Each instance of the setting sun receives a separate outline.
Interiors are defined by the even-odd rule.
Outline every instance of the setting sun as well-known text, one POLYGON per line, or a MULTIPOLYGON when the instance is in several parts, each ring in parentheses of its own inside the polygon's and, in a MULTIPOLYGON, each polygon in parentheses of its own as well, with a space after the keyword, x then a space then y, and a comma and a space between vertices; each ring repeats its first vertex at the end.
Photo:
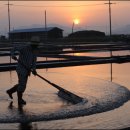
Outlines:
POLYGON ((74 24, 79 24, 80 20, 79 22, 79 19, 74 19, 74 24))

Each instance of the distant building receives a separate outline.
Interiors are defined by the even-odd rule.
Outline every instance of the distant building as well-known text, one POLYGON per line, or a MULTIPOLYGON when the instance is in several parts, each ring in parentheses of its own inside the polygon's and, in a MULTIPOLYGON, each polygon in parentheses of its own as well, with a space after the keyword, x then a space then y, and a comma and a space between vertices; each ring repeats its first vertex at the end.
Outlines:
POLYGON ((98 37, 104 37, 105 35, 105 33, 103 32, 92 30, 86 30, 82 31, 78 31, 70 34, 68 37, 75 38, 85 38, 98 37))
POLYGON ((35 28, 23 29, 19 29, 11 31, 9 35, 10 39, 14 41, 30 41, 31 37, 34 36, 39 36, 41 41, 45 41, 47 39, 53 39, 62 38, 63 36, 63 30, 57 27, 47 27, 49 28, 44 29, 46 28, 35 28))

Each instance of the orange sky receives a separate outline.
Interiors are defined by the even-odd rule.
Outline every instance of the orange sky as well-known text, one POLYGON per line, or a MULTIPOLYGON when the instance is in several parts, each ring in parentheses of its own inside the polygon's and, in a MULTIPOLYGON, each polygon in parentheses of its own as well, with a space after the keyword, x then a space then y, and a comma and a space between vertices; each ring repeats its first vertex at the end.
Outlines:
MULTIPOLYGON (((39 24, 44 26, 44 12, 46 9, 47 13, 47 24, 58 24, 66 26, 71 27, 74 19, 76 18, 80 20, 80 24, 75 27, 75 28, 80 29, 92 29, 97 28, 95 29, 107 32, 109 29, 108 30, 109 25, 108 16, 108 5, 105 5, 106 1, 55 1, 26 1, 28 2, 22 1, 10 1, 11 4, 14 4, 10 6, 11 18, 11 28, 13 29, 18 28, 21 26, 30 26, 34 24, 39 24)), ((112 1, 113 3, 117 3, 112 5, 112 24, 113 28, 116 28, 121 26, 124 25, 130 24, 130 12, 129 14, 130 6, 130 2, 128 1, 123 2, 121 1, 112 1)), ((6 31, 4 32, 8 31, 7 7, 7 1, 0 1, 0 29, 6 31)))

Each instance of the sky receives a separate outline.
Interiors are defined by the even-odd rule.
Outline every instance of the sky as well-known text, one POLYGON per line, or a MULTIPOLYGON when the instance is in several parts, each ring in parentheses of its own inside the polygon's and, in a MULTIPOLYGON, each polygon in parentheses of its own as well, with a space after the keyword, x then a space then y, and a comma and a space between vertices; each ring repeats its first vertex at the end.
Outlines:
MULTIPOLYGON (((16 29, 34 27, 37 25, 45 26, 45 11, 46 9, 47 19, 47 26, 50 26, 50 24, 55 24, 70 28, 70 34, 73 23, 74 19, 78 19, 80 24, 76 24, 74 27, 74 31, 89 29, 90 30, 95 30, 104 31, 105 33, 109 33, 109 11, 108 4, 104 4, 109 2, 107 1, 91 1, 85 0, 87 1, 10 1, 10 12, 11 30, 16 29)), ((130 25, 130 1, 110 1, 114 4, 111 5, 112 15, 112 30, 114 30, 123 26, 130 25)), ((8 30, 8 9, 7 2, 9 1, 0 1, 0 35, 4 35, 7 34, 8 30)))

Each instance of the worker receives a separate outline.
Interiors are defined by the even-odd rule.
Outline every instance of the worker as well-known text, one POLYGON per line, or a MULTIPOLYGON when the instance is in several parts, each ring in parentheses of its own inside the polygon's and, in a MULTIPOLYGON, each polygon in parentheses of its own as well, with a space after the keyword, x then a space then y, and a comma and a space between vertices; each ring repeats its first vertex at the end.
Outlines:
POLYGON ((17 74, 18 78, 18 83, 8 90, 6 92, 12 100, 13 98, 12 94, 16 92, 17 92, 18 101, 18 105, 26 105, 26 101, 22 98, 26 88, 28 77, 29 75, 30 77, 31 71, 33 75, 36 75, 37 74, 36 69, 36 58, 37 60, 36 56, 38 52, 38 46, 40 42, 40 38, 36 36, 35 36, 31 38, 31 41, 29 45, 25 45, 16 47, 13 48, 11 52, 12 59, 17 60, 15 61, 19 61, 18 62, 16 69, 17 74), (17 58, 15 54, 17 54, 14 52, 18 52, 18 60, 17 58))

